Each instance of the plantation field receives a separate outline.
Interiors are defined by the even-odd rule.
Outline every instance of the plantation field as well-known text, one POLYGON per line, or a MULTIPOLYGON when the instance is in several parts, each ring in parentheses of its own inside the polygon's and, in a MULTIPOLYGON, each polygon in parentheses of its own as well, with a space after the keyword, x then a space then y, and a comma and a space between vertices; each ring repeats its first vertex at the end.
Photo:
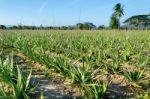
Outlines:
MULTIPOLYGON (((4 31, 0 30, 0 49, 2 52, 8 49, 16 53, 21 53, 29 59, 34 63, 36 62, 46 67, 49 72, 47 73, 52 74, 61 75, 63 80, 62 85, 65 88, 71 87, 74 89, 79 89, 75 91, 81 94, 78 94, 78 98, 95 99, 99 99, 103 98, 114 99, 134 98, 139 99, 150 99, 150 31, 144 30, 132 30, 127 31, 119 30, 84 31, 74 30, 62 31, 64 30, 33 30, 10 30, 4 31)), ((0 95, 2 96, 5 90, 2 93, 0 87, 0 95)), ((4 76, 0 73, 0 77, 4 76)), ((39 66, 36 68, 40 68, 39 66)))

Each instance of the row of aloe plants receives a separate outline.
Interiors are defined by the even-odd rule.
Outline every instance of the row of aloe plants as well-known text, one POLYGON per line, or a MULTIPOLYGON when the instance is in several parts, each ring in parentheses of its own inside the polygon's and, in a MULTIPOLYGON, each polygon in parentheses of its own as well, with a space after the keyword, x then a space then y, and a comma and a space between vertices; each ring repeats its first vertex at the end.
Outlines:
MULTIPOLYGON (((42 34, 41 32, 40 36, 38 33, 37 35, 33 34, 15 34, 18 36, 14 36, 14 38, 10 39, 8 39, 8 35, 6 35, 5 44, 3 44, 3 45, 20 49, 20 51, 23 51, 27 56, 31 56, 33 57, 30 57, 36 61, 42 61, 42 63, 47 65, 48 66, 52 66, 54 65, 49 63, 52 63, 50 62, 49 62, 51 57, 45 53, 47 50, 65 54, 65 55, 70 57, 74 59, 80 59, 81 62, 85 62, 90 64, 90 69, 94 70, 100 67, 100 68, 104 68, 109 71, 114 73, 118 73, 125 76, 128 80, 135 83, 139 80, 145 79, 148 80, 148 78, 143 77, 145 76, 144 71, 148 71, 149 53, 149 43, 149 39, 141 38, 139 39, 141 40, 133 39, 138 41, 135 42, 128 38, 123 39, 121 38, 115 38, 117 39, 110 38, 98 37, 90 38, 91 35, 86 34, 77 36, 76 35, 70 36, 71 34, 67 34, 67 36, 62 34, 42 34), (130 65, 134 65, 138 69, 131 71, 124 71, 121 67, 122 63, 127 63, 130 65), (89 41, 86 39, 90 37, 89 41), (107 61, 110 60, 110 62, 107 61), (59 39, 62 38, 64 39, 59 39)), ((73 66, 69 66, 66 68, 62 65, 55 65, 60 61, 56 62, 52 61, 54 64, 55 62, 54 67, 57 71, 62 73, 68 76, 67 72, 71 70, 73 66)), ((78 69, 79 68, 75 68, 75 72, 77 70, 82 73, 84 70, 81 72, 82 68, 78 69)), ((75 78, 74 75, 69 77, 71 78, 75 78)), ((59 59, 62 60, 67 60, 65 59, 59 59)), ((13 37, 13 36, 9 36, 9 37, 13 37)), ((87 73, 83 73, 84 75, 87 73)))
POLYGON ((48 69, 49 68, 52 69, 52 68, 57 72, 63 75, 68 79, 70 80, 70 85, 74 85, 79 87, 80 88, 82 93, 83 93, 83 97, 86 97, 90 99, 90 98, 94 98, 98 99, 103 97, 106 93, 107 89, 107 82, 100 83, 95 79, 93 78, 96 78, 96 75, 92 72, 97 70, 91 70, 92 68, 87 65, 83 65, 80 67, 79 67, 75 64, 71 64, 70 65, 69 60, 62 56, 51 56, 45 53, 43 49, 41 47, 39 48, 34 46, 34 48, 28 46, 27 42, 23 42, 25 43, 21 43, 21 45, 18 45, 17 48, 27 56, 32 59, 32 60, 37 61, 42 64, 46 65, 48 69))
POLYGON ((150 40, 143 37, 138 40, 134 38, 127 38, 129 37, 121 38, 109 38, 101 37, 101 35, 98 35, 96 38, 95 36, 96 34, 90 38, 91 35, 87 34, 86 35, 86 36, 82 34, 76 36, 75 33, 73 36, 69 34, 63 34, 59 33, 55 34, 36 34, 32 33, 34 34, 15 34, 15 36, 13 36, 13 33, 11 36, 7 36, 10 34, 3 35, 3 37, 6 36, 7 40, 8 41, 3 42, 5 46, 6 45, 7 47, 7 44, 12 47, 16 46, 14 45, 17 40, 20 41, 20 39, 25 40, 28 42, 28 45, 39 46, 37 47, 42 47, 44 51, 47 51, 61 53, 65 54, 65 56, 69 56, 69 57, 77 59, 77 60, 82 58, 80 57, 86 56, 86 60, 83 60, 93 65, 99 66, 99 62, 101 62, 105 61, 109 58, 115 60, 114 55, 117 55, 118 51, 119 53, 119 57, 122 62, 131 62, 136 64, 137 65, 141 65, 142 63, 141 64, 142 60, 144 64, 142 65, 148 65, 145 62, 145 61, 149 56, 150 51, 149 50, 150 40), (134 57, 136 61, 132 61, 132 57, 134 57))
POLYGON ((33 82, 31 85, 30 79, 31 81, 31 76, 32 70, 31 70, 28 72, 24 72, 22 71, 20 66, 16 65, 14 65, 13 55, 4 55, 2 51, 0 54, 0 98, 3 99, 30 99, 31 95, 33 95, 35 91, 36 87, 36 86, 33 82))
POLYGON ((39 48, 38 46, 34 45, 35 46, 29 45, 28 44, 30 43, 25 40, 18 40, 22 42, 10 43, 14 45, 10 46, 7 42, 5 45, 5 47, 9 47, 11 48, 12 46, 20 51, 33 60, 45 65, 49 68, 51 68, 55 69, 55 71, 60 73, 66 77, 66 78, 70 80, 70 85, 77 86, 81 89, 81 93, 83 93, 83 97, 89 98, 94 98, 98 99, 103 97, 106 93, 107 89, 107 82, 100 82, 95 79, 96 74, 95 76, 93 72, 97 70, 91 70, 91 67, 84 65, 80 67, 77 66, 73 64, 70 64, 66 58, 64 57, 53 57, 45 53, 42 47, 39 48))

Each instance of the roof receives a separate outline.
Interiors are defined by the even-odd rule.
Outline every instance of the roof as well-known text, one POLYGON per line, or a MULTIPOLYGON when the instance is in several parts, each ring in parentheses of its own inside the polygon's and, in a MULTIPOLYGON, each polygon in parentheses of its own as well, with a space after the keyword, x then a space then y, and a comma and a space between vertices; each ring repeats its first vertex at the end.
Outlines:
POLYGON ((148 23, 150 23, 150 14, 146 15, 136 15, 129 18, 122 23, 127 23, 131 21, 137 21, 138 19, 138 23, 140 21, 148 23))

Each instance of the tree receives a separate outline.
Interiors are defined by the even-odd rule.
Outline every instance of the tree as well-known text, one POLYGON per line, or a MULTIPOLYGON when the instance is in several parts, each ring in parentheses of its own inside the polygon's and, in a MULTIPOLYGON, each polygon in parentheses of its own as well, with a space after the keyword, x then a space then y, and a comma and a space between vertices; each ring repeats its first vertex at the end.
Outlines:
POLYGON ((115 14, 113 13, 110 20, 111 20, 110 23, 110 28, 113 29, 117 29, 119 26, 119 21, 115 14))
POLYGON ((0 25, 0 29, 6 29, 6 26, 4 25, 0 25))
POLYGON ((111 17, 110 27, 112 28, 116 28, 115 29, 118 28, 119 30, 120 26, 120 19, 124 14, 124 10, 122 5, 120 4, 122 3, 117 3, 114 8, 114 10, 113 8, 114 12, 111 17), (112 22, 114 23, 111 23, 112 22), (114 26, 113 27, 113 25, 114 25, 114 26), (116 26, 117 26, 118 27, 116 27, 116 26))
POLYGON ((105 26, 104 25, 100 25, 100 27, 99 25, 97 29, 101 30, 99 29, 105 29, 105 26))
POLYGON ((70 30, 76 29, 76 26, 73 26, 69 25, 68 28, 70 30))
POLYGON ((18 28, 15 24, 13 27, 12 25, 12 29, 18 29, 18 28))
POLYGON ((67 30, 69 28, 66 26, 61 26, 60 29, 63 30, 67 30))
POLYGON ((83 26, 83 28, 87 30, 96 29, 96 27, 93 23, 89 22, 85 22, 83 26))
POLYGON ((120 4, 122 3, 117 3, 114 8, 114 12, 117 18, 118 18, 118 23, 119 21, 118 25, 119 23, 118 28, 120 28, 120 19, 124 14, 124 7, 120 4))
POLYGON ((83 30, 84 24, 80 23, 77 23, 76 26, 77 29, 83 30))
POLYGON ((23 30, 23 26, 22 25, 18 25, 18 27, 17 28, 21 30, 22 28, 23 30))
POLYGON ((84 22, 86 23, 78 23, 76 24, 76 28, 82 30, 87 30, 96 29, 96 27, 93 23, 89 22, 84 22))

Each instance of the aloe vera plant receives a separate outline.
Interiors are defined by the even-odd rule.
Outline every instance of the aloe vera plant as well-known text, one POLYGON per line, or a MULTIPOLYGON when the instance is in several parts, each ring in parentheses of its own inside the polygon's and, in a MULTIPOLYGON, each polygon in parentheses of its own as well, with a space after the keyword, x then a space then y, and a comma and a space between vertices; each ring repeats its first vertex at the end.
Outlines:
POLYGON ((106 67, 109 71, 113 72, 117 72, 117 73, 121 72, 120 62, 119 55, 120 57, 119 52, 116 53, 118 54, 114 54, 113 52, 113 58, 112 58, 110 63, 108 62, 106 67))
POLYGON ((99 83, 90 84, 86 86, 84 92, 85 90, 85 97, 89 99, 102 99, 106 93, 107 89, 107 82, 102 82, 104 83, 98 84, 99 83))
POLYGON ((0 97, 4 98, 8 98, 10 97, 15 98, 28 99, 30 94, 32 93, 32 95, 35 89, 35 86, 30 84, 30 82, 32 70, 27 74, 23 73, 20 69, 20 67, 16 66, 16 68, 13 64, 13 59, 11 58, 12 59, 6 58, 8 59, 4 60, 2 55, 1 54, 0 63, 0 97), (12 61, 7 61, 10 60, 12 61))
POLYGON ((148 67, 145 65, 148 65, 149 60, 149 56, 147 56, 143 54, 138 54, 137 57, 137 64, 136 64, 138 68, 142 68, 141 69, 148 67))
MULTIPOLYGON (((122 75, 131 82, 138 82, 142 80, 144 75, 143 69, 149 72, 149 57, 150 53, 149 48, 150 43, 149 42, 149 31, 136 31, 138 33, 133 33, 134 31, 129 31, 126 33, 123 31, 93 31, 84 31, 82 33, 75 31, 60 31, 46 31, 20 31, 10 32, 8 31, 4 33, 0 33, 0 48, 11 48, 15 49, 19 51, 28 57, 35 62, 39 62, 41 64, 46 65, 49 69, 53 68, 57 72, 63 75, 71 80, 73 84, 85 85, 88 84, 95 83, 95 78, 92 73, 98 68, 103 69, 109 73, 118 73, 122 75), (53 55, 49 55, 47 52, 58 54, 62 54, 71 60, 76 60, 80 59, 79 61, 89 65, 89 67, 75 66, 69 63, 67 59, 61 56, 55 57, 53 55), (137 66, 138 70, 129 71, 125 71, 123 65, 121 65, 126 63, 130 66, 137 66), (81 57, 85 57, 82 60, 81 57)), ((98 84, 93 88, 91 86, 92 90, 96 89, 98 90, 98 84)), ((130 69, 130 67, 127 67, 127 70, 130 69)), ((18 75, 16 68, 16 75, 18 75)), ((149 79, 144 77, 144 79, 149 79)), ((85 89, 87 88, 89 87, 85 87, 85 89)))
POLYGON ((150 98, 150 94, 148 94, 147 92, 143 94, 138 94, 136 97, 136 99, 149 99, 150 98))
POLYGON ((92 72, 89 72, 91 71, 84 69, 82 66, 81 68, 75 67, 72 66, 70 69, 69 73, 68 73, 70 78, 72 82, 72 83, 77 84, 85 84, 92 81, 93 79, 92 80, 93 76, 92 78, 92 72))
POLYGON ((135 70, 131 71, 124 71, 124 76, 131 82, 137 82, 145 78, 144 74, 145 70, 135 70))

